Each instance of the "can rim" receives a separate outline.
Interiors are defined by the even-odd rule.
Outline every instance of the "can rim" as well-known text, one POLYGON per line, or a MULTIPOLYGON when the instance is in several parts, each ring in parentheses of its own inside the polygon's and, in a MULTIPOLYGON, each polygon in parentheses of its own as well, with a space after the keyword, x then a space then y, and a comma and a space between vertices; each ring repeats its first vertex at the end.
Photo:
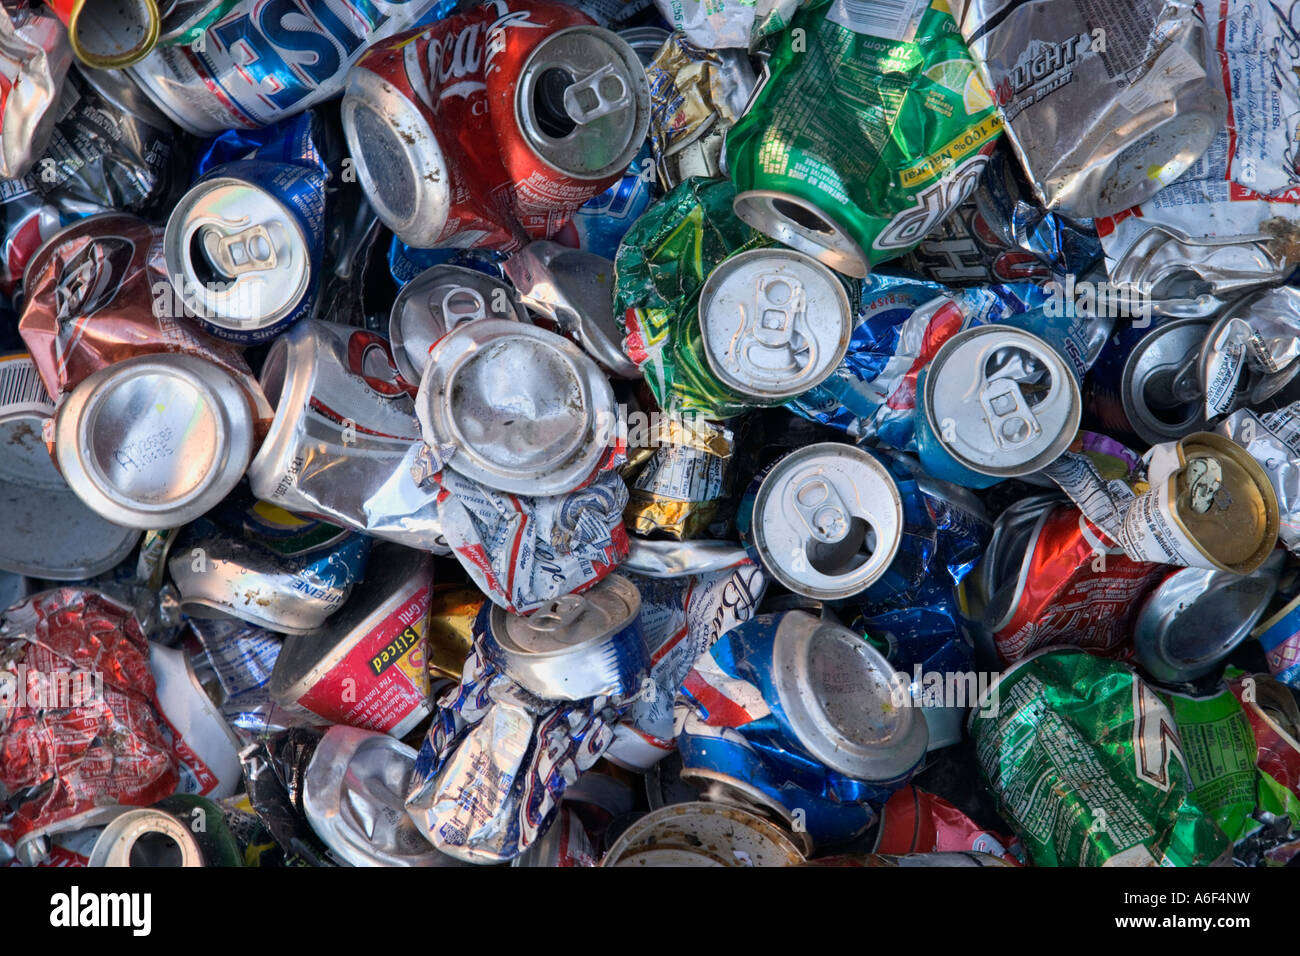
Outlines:
POLYGON ((656 839, 663 827, 677 818, 710 817, 729 824, 732 829, 743 828, 753 834, 756 840, 766 844, 784 860, 787 867, 805 863, 805 858, 798 848, 776 825, 749 811, 740 808, 700 801, 672 804, 652 811, 631 824, 607 851, 600 863, 601 867, 617 867, 620 858, 641 849, 643 843, 648 850, 657 844, 650 842, 656 839))
POLYGON ((73 52, 79 61, 95 68, 108 69, 119 69, 134 65, 148 56, 157 43, 160 31, 160 16, 155 0, 130 0, 136 7, 136 13, 143 15, 145 22, 144 35, 135 48, 113 56, 95 56, 84 49, 77 27, 82 13, 91 5, 91 0, 78 0, 73 4, 67 23, 67 36, 73 52))
MULTIPOLYGON (((121 813, 107 824, 91 849, 87 865, 93 867, 107 867, 113 859, 129 858, 130 851, 139 840, 148 833, 160 833, 173 840, 181 854, 181 867, 201 867, 206 865, 201 849, 187 827, 172 814, 153 808, 139 808, 121 813), (121 846, 124 840, 129 841, 125 847, 121 846)), ((130 865, 124 862, 117 865, 130 865)))
POLYGON ((249 404, 237 381, 217 365, 184 353, 162 353, 132 357, 101 369, 79 383, 59 408, 55 421, 57 463, 68 484, 82 501, 102 516, 127 527, 151 529, 181 526, 203 514, 222 500, 241 479, 252 453, 252 418, 249 404), (101 465, 87 452, 100 407, 111 391, 145 374, 161 374, 181 379, 198 393, 220 425, 209 471, 204 480, 186 495, 156 506, 114 495, 101 465))
POLYGON ((749 226, 775 239, 783 245, 812 258, 832 269, 854 278, 864 279, 870 272, 869 258, 858 243, 835 217, 796 194, 778 190, 758 189, 738 193, 733 202, 733 213, 749 226), (835 239, 835 246, 813 239, 813 231, 802 227, 777 211, 774 205, 776 201, 784 202, 822 220, 833 228, 824 231, 835 239))
POLYGON ((966 328, 947 339, 924 369, 924 387, 919 405, 923 407, 927 425, 944 452, 961 466, 977 474, 1002 479, 1020 477, 1040 471, 1063 454, 1075 440, 1082 418, 1082 396, 1078 381, 1062 356, 1041 337, 1014 326, 997 324, 988 324, 966 328), (942 437, 941 423, 936 420, 934 398, 938 376, 935 372, 943 367, 957 349, 974 339, 993 334, 1025 339, 1053 362, 1052 377, 1062 383, 1069 406, 1065 422, 1055 439, 1031 459, 1017 465, 999 467, 976 462, 961 453, 942 437))
MULTIPOLYGON (((1161 324, 1139 339, 1126 359, 1121 374, 1120 397, 1125 416, 1131 428, 1143 441, 1153 444, 1176 439, 1188 433, 1188 428, 1194 431, 1204 428, 1206 421, 1202 407, 1198 405, 1195 418, 1178 426, 1160 426, 1149 412, 1146 402, 1137 400, 1144 393, 1137 380, 1138 361, 1161 339, 1200 326, 1199 342, 1206 341, 1213 323, 1209 318, 1189 317, 1161 324)), ((1203 368, 1199 375, 1204 379, 1203 368)))

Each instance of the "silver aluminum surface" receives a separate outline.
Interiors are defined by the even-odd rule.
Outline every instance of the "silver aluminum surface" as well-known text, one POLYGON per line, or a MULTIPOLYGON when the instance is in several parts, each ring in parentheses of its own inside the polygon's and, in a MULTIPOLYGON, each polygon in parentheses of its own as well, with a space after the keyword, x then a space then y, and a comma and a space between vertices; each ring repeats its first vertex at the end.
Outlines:
POLYGON ((1125 414, 1133 429, 1142 439, 1152 445, 1185 436, 1205 429, 1204 395, 1197 371, 1201 351, 1212 324, 1208 319, 1190 318, 1159 325, 1137 342, 1125 363, 1122 380, 1121 397, 1125 414))
POLYGON ((610 848, 602 861, 602 866, 668 866, 717 867, 796 866, 804 862, 804 857, 797 846, 779 828, 758 816, 738 807, 703 802, 670 805, 654 811, 632 824, 610 848))
POLYGON ((91 867, 201 867, 205 865, 201 849, 186 825, 173 815, 157 809, 132 809, 117 816, 101 832, 90 853, 87 865, 91 867))

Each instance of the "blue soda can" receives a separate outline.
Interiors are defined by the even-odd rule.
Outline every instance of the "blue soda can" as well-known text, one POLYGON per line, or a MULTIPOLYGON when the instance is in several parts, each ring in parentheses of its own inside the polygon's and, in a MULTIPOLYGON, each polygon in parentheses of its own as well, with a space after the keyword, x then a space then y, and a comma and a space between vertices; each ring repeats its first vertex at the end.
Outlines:
POLYGON ((472 269, 499 280, 504 278, 502 264, 507 256, 490 250, 464 249, 424 249, 408 245, 394 236, 391 240, 387 257, 390 274, 399 290, 427 270, 437 265, 449 265, 472 269))
POLYGON ((172 315, 189 314, 210 334, 245 346, 267 341, 313 311, 318 294, 324 245, 325 174, 318 168, 252 159, 226 163, 209 170, 181 199, 168 220, 162 244, 173 295, 162 303, 172 315))
POLYGON ((233 161, 253 159, 317 169, 323 173, 328 173, 328 168, 319 148, 321 119, 315 111, 307 111, 270 126, 252 130, 230 129, 207 141, 204 145, 195 164, 194 177, 199 178, 217 167, 233 161))
POLYGON ((906 686, 879 652, 853 631, 800 610, 758 616, 723 635, 695 664, 680 688, 681 704, 686 710, 678 743, 683 765, 682 777, 707 790, 718 786, 784 819, 794 832, 806 832, 816 846, 853 839, 877 820, 877 807, 912 777, 922 763, 929 742, 926 720, 912 704, 906 686))
POLYGON ((649 207, 655 196, 652 181, 653 161, 648 142, 640 150, 621 179, 580 207, 554 239, 561 244, 580 249, 611 260, 615 259, 621 241, 632 225, 649 207))
POLYGON ((999 324, 970 327, 950 337, 918 376, 914 420, 916 446, 923 469, 935 478, 969 488, 986 488, 1004 479, 1034 474, 1054 461, 1073 443, 1081 421, 1082 407, 1078 374, 1074 365, 1043 338, 1019 328, 999 324))

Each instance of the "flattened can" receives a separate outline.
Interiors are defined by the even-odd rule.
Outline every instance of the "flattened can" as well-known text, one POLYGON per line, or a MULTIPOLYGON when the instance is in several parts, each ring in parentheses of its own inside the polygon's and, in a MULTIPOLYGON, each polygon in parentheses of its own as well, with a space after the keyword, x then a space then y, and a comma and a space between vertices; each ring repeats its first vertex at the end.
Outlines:
POLYGON ((1188 567, 1173 571, 1149 594, 1134 620, 1134 640, 1136 661, 1153 679, 1166 684, 1188 683, 1210 672, 1239 644, 1249 636, 1275 594, 1286 551, 1276 549, 1260 567, 1248 574, 1188 567))
POLYGON ((1119 535, 1126 553, 1138 559, 1247 574, 1259 568, 1277 545, 1280 523, 1277 496, 1267 474, 1251 455, 1230 439, 1202 431, 1152 449, 1147 467, 1150 489, 1136 497, 1126 509, 1119 535))
POLYGON ((968 726, 982 774, 997 798, 999 814, 1014 828, 1035 866, 1208 866, 1227 859, 1230 842, 1191 797, 1192 781, 1171 712, 1163 701, 1130 667, 1074 649, 1057 649, 1030 657, 1004 672, 973 711, 968 726))
POLYGON ((1145 201, 1180 176, 1204 154, 1223 125, 1228 109, 1203 15, 1194 0, 1060 0, 1050 3, 1008 5, 1000 0, 957 0, 952 4, 957 22, 1006 121, 1009 139, 1043 205, 1080 219, 1111 215, 1145 201))
POLYGON ((383 732, 400 739, 432 712, 425 646, 432 574, 430 555, 385 543, 373 550, 362 587, 357 588, 352 599, 321 629, 309 635, 286 637, 268 687, 280 705, 296 713, 309 712, 326 721, 383 732))
POLYGON ((248 160, 224 164, 204 176, 181 198, 168 219, 163 242, 169 280, 187 309, 208 333, 242 344, 255 344, 270 339, 313 310, 319 288, 324 239, 325 179, 319 170, 296 165, 248 160))
POLYGON ((1209 319, 1188 318, 1162 322, 1146 330, 1128 326, 1113 336, 1089 373, 1085 388, 1089 411, 1111 436, 1134 436, 1149 445, 1175 439, 1205 429, 1204 398, 1197 373, 1198 360, 1212 324, 1209 319))
POLYGON ((903 504, 896 484, 886 468, 868 453, 854 446, 836 443, 821 443, 802 448, 783 457, 754 479, 737 514, 737 527, 758 562, 782 584, 796 593, 817 599, 832 600, 858 595, 885 573, 899 551, 903 535, 903 504))
POLYGON ((538 697, 550 700, 581 700, 604 695, 625 695, 638 691, 637 679, 648 670, 650 661, 639 623, 641 600, 637 588, 625 577, 613 573, 582 593, 563 595, 527 616, 512 614, 494 604, 490 611, 490 623, 484 644, 485 652, 510 678, 538 697))
POLYGON ((805 860, 803 853, 782 830, 759 816, 737 807, 701 802, 692 802, 661 807, 632 824, 608 850, 601 862, 602 867, 745 867, 800 866, 805 860))
POLYGON ((485 318, 527 322, 528 317, 515 292, 507 283, 475 270, 449 265, 436 265, 421 273, 401 288, 390 312, 388 331, 393 357, 402 376, 408 384, 418 387, 431 349, 438 340, 463 322, 485 318))
POLYGON ((1033 474, 1052 462, 1073 443, 1083 413, 1079 385, 1071 366, 1044 340, 1026 331, 1008 326, 986 325, 968 329, 949 338, 922 371, 917 386, 916 434, 920 460, 928 474, 965 487, 986 487, 1003 479, 1033 474))
POLYGON ((713 375, 727 389, 740 394, 753 405, 776 405, 804 393, 825 380, 845 356, 854 320, 845 287, 831 270, 808 255, 784 249, 754 249, 731 256, 712 271, 699 293, 699 315, 704 356, 713 375))

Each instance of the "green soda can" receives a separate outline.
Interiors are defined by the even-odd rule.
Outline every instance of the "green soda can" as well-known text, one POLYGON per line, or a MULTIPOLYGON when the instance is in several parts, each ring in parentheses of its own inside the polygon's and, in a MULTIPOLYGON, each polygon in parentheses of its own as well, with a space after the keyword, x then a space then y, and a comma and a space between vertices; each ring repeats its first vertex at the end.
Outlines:
POLYGON ((1075 649, 1054 649, 1026 658, 1000 675, 972 712, 969 727, 983 776, 998 800, 1000 813, 1019 834, 1034 866, 1202 866, 1229 861, 1230 841, 1191 796, 1192 783, 1173 716, 1163 700, 1129 666, 1075 649))
POLYGON ((818 0, 799 12, 779 39, 749 109, 726 136, 726 161, 737 190, 735 214, 755 228, 849 276, 865 277, 872 266, 910 251, 972 192, 1002 129, 1000 116, 981 80, 945 1, 911 4, 912 16, 887 17, 871 5, 818 0))

